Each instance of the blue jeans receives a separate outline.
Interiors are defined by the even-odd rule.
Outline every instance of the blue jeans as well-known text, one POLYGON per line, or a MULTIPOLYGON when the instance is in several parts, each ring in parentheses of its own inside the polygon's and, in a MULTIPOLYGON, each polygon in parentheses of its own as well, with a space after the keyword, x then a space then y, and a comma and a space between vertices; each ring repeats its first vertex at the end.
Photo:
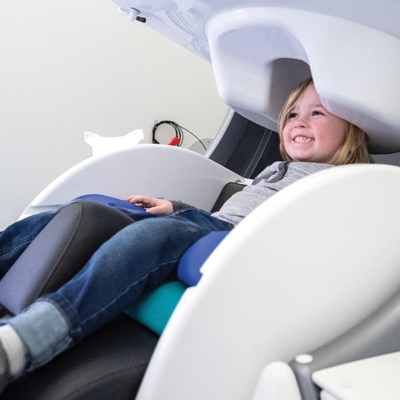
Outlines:
MULTIPOLYGON (((47 362, 61 352, 104 325, 125 310, 133 305, 144 291, 155 288, 175 270, 182 255, 196 241, 212 231, 230 230, 233 225, 197 210, 189 209, 179 211, 169 216, 158 216, 153 214, 131 215, 135 222, 127 226, 100 247, 77 275, 57 291, 38 300, 25 312, 4 322, 10 323, 21 337, 30 355, 30 370, 47 362)), ((18 243, 23 243, 23 234, 18 232, 18 243)), ((55 215, 46 214, 42 218, 47 221, 55 215)))
POLYGON ((9 270, 18 258, 36 237, 40 232, 58 213, 61 208, 59 210, 52 212, 46 212, 34 215, 17 222, 11 225, 4 231, 0 233, 0 279, 9 270))

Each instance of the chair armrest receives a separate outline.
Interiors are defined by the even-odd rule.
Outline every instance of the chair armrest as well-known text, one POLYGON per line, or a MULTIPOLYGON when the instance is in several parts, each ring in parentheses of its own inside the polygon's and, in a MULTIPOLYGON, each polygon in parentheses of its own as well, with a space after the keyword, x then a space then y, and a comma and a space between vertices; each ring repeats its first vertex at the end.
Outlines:
POLYGON ((400 230, 400 213, 397 212, 400 182, 400 168, 380 165, 352 165, 325 170, 298 181, 275 195, 255 210, 230 233, 211 255, 202 268, 203 276, 198 285, 186 291, 174 312, 161 338, 142 385, 138 399, 179 398, 238 399, 251 398, 258 378, 265 364, 278 360, 288 362, 301 352, 318 347, 349 329, 375 310, 400 288, 399 247, 394 239, 400 230))

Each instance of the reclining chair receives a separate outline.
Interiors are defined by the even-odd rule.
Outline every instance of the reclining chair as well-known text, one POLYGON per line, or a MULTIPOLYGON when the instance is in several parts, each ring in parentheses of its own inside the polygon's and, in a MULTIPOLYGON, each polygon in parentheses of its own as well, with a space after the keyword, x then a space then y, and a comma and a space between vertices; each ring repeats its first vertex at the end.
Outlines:
MULTIPOLYGON (((272 400, 355 399, 363 389, 373 393, 371 377, 386 359, 395 368, 400 345, 398 331, 398 301, 400 282, 400 251, 395 239, 400 227, 400 214, 396 212, 399 194, 400 172, 398 167, 382 165, 353 165, 329 169, 303 179, 278 193, 259 207, 223 239, 201 267, 202 276, 198 284, 185 290, 160 337, 124 315, 35 373, 21 377, 6 390, 2 398, 62 399, 105 398, 160 400, 195 399, 272 400), (357 378, 367 378, 364 382, 354 381, 354 370, 357 378)), ((329 110, 364 128, 368 134, 370 148, 377 153, 400 151, 399 118, 397 110, 399 79, 396 68, 387 68, 388 59, 396 66, 400 64, 400 48, 395 25, 390 23, 399 10, 398 2, 385 0, 383 5, 360 14, 361 2, 337 1, 334 7, 326 1, 275 6, 267 0, 252 6, 246 3, 227 7, 224 2, 181 1, 171 3, 152 1, 139 11, 149 24, 211 61, 221 96, 239 114, 272 129, 283 100, 296 82, 311 74, 320 97, 329 110), (187 31, 191 20, 195 29, 187 31), (163 15, 172 19, 163 23, 163 15), (322 33, 316 37, 314 29, 322 33)), ((247 183, 243 176, 207 158, 182 149, 143 145, 85 162, 63 175, 36 198, 23 215, 56 207, 87 193, 101 193, 121 199, 135 192, 181 200, 210 211, 223 186, 229 182, 247 183)), ((67 210, 77 209, 79 221, 87 206, 109 214, 115 211, 90 203, 76 202, 67 210)), ((126 13, 130 8, 125 0, 113 0, 126 13)), ((382 380, 377 382, 378 390, 383 390, 382 380)))
MULTIPOLYGON (((3 394, 4 399, 28 398, 35 399, 116 398, 133 399, 140 384, 141 388, 137 398, 238 398, 285 398, 302 399, 300 390, 318 391, 310 378, 313 363, 304 364, 298 354, 309 353, 318 369, 342 362, 399 350, 399 341, 392 328, 397 329, 397 293, 400 282, 400 252, 393 238, 400 226, 400 216, 392 212, 397 204, 400 171, 398 167, 379 165, 354 165, 335 168, 307 177, 277 194, 256 210, 232 232, 227 235, 201 268, 202 276, 198 284, 185 290, 161 337, 125 315, 120 317, 44 367, 15 381, 3 394), (331 341, 336 351, 311 350, 331 341), (319 355, 328 353, 328 363, 318 361, 319 355), (302 384, 298 385, 293 370, 297 373, 302 384), (275 391, 282 397, 271 397, 275 391)), ((127 223, 125 215, 111 207, 78 200, 69 205, 41 233, 1 282, 1 301, 10 312, 18 313, 31 299, 17 295, 10 285, 11 279, 26 287, 27 283, 17 281, 25 275, 18 270, 31 265, 33 260, 40 267, 49 260, 51 268, 50 280, 38 279, 40 290, 52 290, 51 284, 59 285, 59 274, 65 274, 60 279, 68 279, 71 265, 81 266, 96 246, 127 223), (58 239, 64 244, 53 252, 43 251, 43 245, 58 239), (94 241, 92 225, 105 234, 94 241), (64 236, 62 230, 77 233, 64 236), (55 239, 54 232, 60 232, 60 237, 55 239), (101 220, 105 227, 99 229, 101 220)), ((174 155, 175 159, 181 155, 197 158, 196 154, 177 148, 171 148, 165 151, 174 155)), ((114 158, 145 151, 139 147, 108 156, 114 158)), ((212 161, 202 158, 209 165, 222 169, 212 161)), ((160 149, 149 146, 149 153, 160 149)))

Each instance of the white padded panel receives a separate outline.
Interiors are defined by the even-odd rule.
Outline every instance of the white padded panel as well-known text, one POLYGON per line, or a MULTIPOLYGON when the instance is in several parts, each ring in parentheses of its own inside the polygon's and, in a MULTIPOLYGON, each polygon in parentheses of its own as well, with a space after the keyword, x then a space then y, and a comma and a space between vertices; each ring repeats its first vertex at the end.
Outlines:
POLYGON ((183 201, 206 210, 211 209, 224 185, 228 182, 240 180, 240 176, 205 157, 186 149, 163 145, 140 145, 117 151, 96 157, 92 157, 80 163, 64 173, 54 181, 37 196, 25 211, 21 218, 65 203, 79 196, 86 194, 102 194, 124 199, 133 194, 142 194, 151 196, 183 201))
POLYGON ((298 354, 309 351, 330 340, 357 323, 374 310, 396 291, 400 284, 400 248, 397 239, 400 228, 400 214, 398 210, 400 191, 400 168, 380 165, 354 165, 332 168, 303 179, 281 191, 261 205, 229 234, 203 266, 204 275, 198 286, 187 290, 162 336, 144 380, 138 399, 190 400, 199 399, 250 399, 264 365, 277 360, 287 362, 298 354))

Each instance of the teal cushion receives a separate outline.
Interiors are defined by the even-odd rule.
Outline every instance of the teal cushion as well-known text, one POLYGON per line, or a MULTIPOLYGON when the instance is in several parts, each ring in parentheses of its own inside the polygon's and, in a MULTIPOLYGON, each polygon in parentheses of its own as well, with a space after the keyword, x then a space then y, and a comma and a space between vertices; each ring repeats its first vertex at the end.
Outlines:
POLYGON ((179 281, 169 281, 152 291, 143 294, 137 304, 130 309, 125 311, 126 314, 144 325, 157 334, 161 335, 174 309, 188 286, 179 281))

